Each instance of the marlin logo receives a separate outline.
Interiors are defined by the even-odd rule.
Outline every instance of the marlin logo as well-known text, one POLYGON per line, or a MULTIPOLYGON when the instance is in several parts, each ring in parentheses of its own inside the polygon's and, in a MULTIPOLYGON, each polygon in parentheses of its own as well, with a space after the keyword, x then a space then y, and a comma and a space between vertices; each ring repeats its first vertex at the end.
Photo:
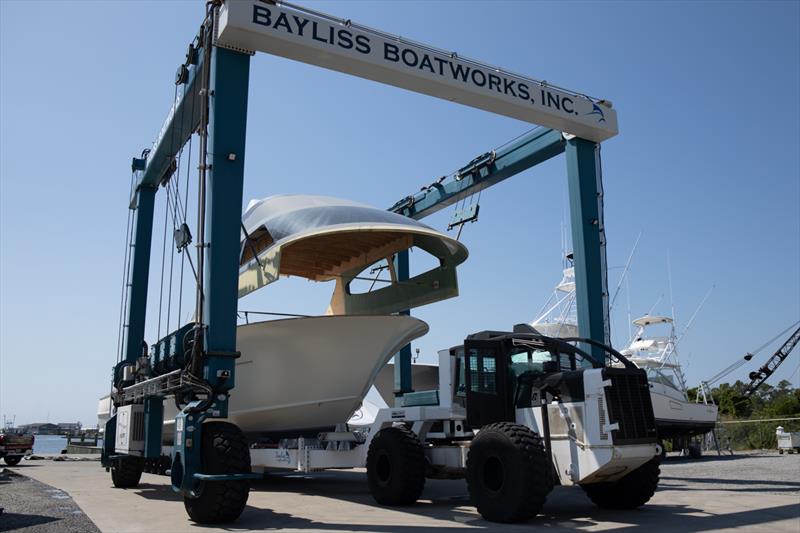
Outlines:
POLYGON ((597 104, 592 102, 593 108, 592 112, 586 113, 586 115, 599 115, 598 123, 599 122, 605 122, 604 112, 601 107, 597 104))

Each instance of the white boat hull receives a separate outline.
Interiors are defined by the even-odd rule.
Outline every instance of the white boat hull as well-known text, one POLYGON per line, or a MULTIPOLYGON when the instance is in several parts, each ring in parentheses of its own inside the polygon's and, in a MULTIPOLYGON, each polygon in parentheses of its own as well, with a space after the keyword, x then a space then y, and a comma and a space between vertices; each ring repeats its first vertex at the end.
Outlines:
MULTIPOLYGON (((408 316, 391 315, 387 316, 326 316, 270 321, 239 326, 237 330, 237 348, 242 353, 236 364, 235 387, 231 392, 228 420, 250 434, 299 431, 330 427, 347 421, 358 408, 381 369, 402 346, 427 333, 428 327, 425 322, 408 316)), ((172 398, 165 400, 164 439, 171 441, 176 410, 172 398)), ((104 412, 102 399, 98 411, 98 418, 109 416, 104 412)))
POLYGON ((651 383, 651 397, 656 424, 660 437, 665 438, 706 433, 712 429, 716 424, 718 413, 718 406, 710 404, 690 402, 678 397, 673 391, 656 383, 651 383))
POLYGON ((242 326, 237 329, 237 346, 242 355, 236 366, 236 386, 231 394, 229 419, 246 432, 281 431, 332 426, 346 421, 357 409, 381 369, 402 346, 428 332, 428 326, 420 320, 408 316, 393 315, 389 316, 329 316, 272 321, 242 326))

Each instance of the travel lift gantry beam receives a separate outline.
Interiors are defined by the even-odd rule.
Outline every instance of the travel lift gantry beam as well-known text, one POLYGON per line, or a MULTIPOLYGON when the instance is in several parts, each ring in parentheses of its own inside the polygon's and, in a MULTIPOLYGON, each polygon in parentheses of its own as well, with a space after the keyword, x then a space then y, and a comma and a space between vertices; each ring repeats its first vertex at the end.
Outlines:
MULTIPOLYGON (((144 402, 144 459, 159 457, 164 396, 202 391, 206 398, 189 403, 177 416, 171 467, 172 487, 184 495, 188 509, 202 483, 238 480, 250 476, 244 472, 205 472, 201 456, 203 420, 227 417, 228 395, 235 385, 237 291, 250 56, 258 50, 479 108, 549 128, 522 139, 464 176, 476 191, 566 150, 570 191, 580 334, 604 343, 608 337, 604 247, 598 143, 617 134, 616 113, 608 103, 444 51, 287 3, 244 0, 209 2, 205 21, 175 79, 182 88, 150 152, 132 162, 137 178, 130 206, 136 216, 131 254, 123 358, 114 368, 114 404, 118 414, 127 405, 144 402), (177 155, 196 130, 209 157, 201 165, 201 183, 207 184, 199 206, 206 211, 197 235, 203 261, 197 266, 202 282, 196 311, 200 341, 193 344, 192 369, 182 369, 136 384, 132 376, 143 347, 155 192, 169 177, 177 155)), ((116 413, 107 423, 102 462, 125 483, 127 455, 118 451, 116 413)), ((406 207, 415 219, 458 200, 459 194, 445 184, 439 197, 434 189, 406 207)), ((410 358, 403 365, 410 370, 410 358)))
MULTIPOLYGON (((539 128, 524 135, 499 149, 477 157, 458 170, 452 178, 435 182, 418 193, 400 200, 388 210, 417 220, 430 215, 566 151, 572 233, 574 250, 579 336, 610 344, 609 316, 600 154, 600 145, 555 130, 539 128)), ((413 391, 411 381, 411 347, 409 343, 398 355, 395 366, 395 392, 398 397, 413 391)), ((399 280, 407 279, 409 270, 408 250, 398 253, 396 261, 399 280)), ((587 350, 600 361, 606 358, 603 350, 596 346, 586 346, 587 350)))

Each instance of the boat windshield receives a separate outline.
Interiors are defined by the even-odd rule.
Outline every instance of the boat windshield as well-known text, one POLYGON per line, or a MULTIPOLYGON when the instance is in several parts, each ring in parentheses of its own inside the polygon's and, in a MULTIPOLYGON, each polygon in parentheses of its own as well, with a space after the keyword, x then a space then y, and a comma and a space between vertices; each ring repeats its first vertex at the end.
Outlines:
POLYGON ((676 382, 676 377, 671 369, 650 367, 646 369, 647 376, 649 381, 655 383, 659 383, 668 387, 679 391, 681 390, 676 382))

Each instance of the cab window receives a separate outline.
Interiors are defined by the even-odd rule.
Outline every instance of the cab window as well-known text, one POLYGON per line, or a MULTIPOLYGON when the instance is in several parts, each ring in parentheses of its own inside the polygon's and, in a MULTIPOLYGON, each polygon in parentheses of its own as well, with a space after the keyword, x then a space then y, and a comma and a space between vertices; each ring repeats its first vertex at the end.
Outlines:
POLYGON ((497 394, 497 357, 491 352, 485 352, 475 349, 469 349, 469 363, 471 386, 470 391, 475 392, 489 394, 497 394))

